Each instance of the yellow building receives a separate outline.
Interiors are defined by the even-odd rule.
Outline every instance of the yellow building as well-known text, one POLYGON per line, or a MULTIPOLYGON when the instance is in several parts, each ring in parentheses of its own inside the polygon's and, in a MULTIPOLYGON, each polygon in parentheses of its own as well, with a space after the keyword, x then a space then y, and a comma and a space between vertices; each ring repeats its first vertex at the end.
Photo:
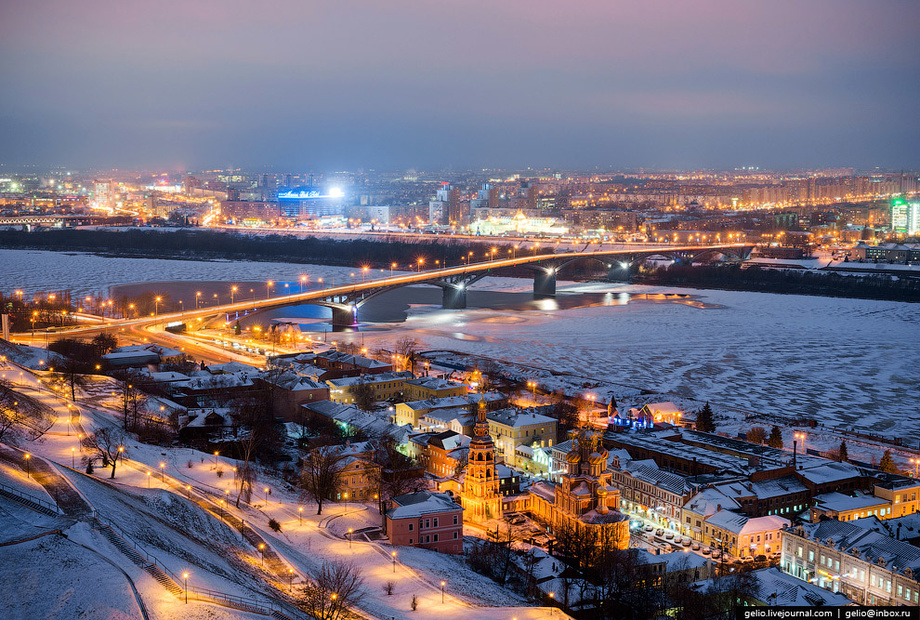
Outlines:
POLYGON ((822 516, 843 521, 849 521, 874 516, 880 519, 888 519, 893 517, 892 502, 887 499, 871 496, 853 497, 839 493, 827 493, 815 497, 815 503, 811 508, 811 522, 818 522, 822 516))
POLYGON ((787 519, 774 515, 750 518, 728 510, 722 510, 705 519, 703 527, 703 543, 713 548, 738 557, 753 557, 781 552, 781 530, 792 523, 787 519))
POLYGON ((890 517, 895 518, 914 513, 920 512, 920 480, 892 476, 892 480, 875 485, 873 493, 876 497, 887 500, 891 505, 890 517))
POLYGON ((534 518, 546 523, 553 529, 570 527, 580 531, 584 528, 604 528, 610 540, 621 550, 629 547, 629 518, 618 511, 620 500, 619 491, 611 485, 610 473, 606 471, 608 451, 601 446, 596 435, 583 432, 577 439, 575 446, 568 454, 566 460, 566 471, 561 475, 559 484, 544 482, 535 483, 528 489, 529 499, 529 509, 534 518))
POLYGON ((363 384, 370 386, 374 393, 374 400, 379 402, 402 397, 403 383, 414 376, 411 372, 396 372, 394 373, 385 373, 355 377, 346 377, 327 380, 326 383, 329 387, 330 399, 334 402, 344 404, 355 404, 354 390, 356 385, 363 384))
POLYGON ((404 383, 403 396, 406 401, 416 401, 421 400, 463 396, 467 394, 469 390, 465 384, 446 381, 444 379, 432 377, 421 377, 408 380, 404 383))
POLYGON ((530 410, 521 410, 510 408, 488 413, 489 433, 494 440, 497 452, 509 466, 525 469, 533 457, 517 451, 518 446, 526 445, 534 448, 551 447, 556 443, 557 433, 557 420, 530 410))

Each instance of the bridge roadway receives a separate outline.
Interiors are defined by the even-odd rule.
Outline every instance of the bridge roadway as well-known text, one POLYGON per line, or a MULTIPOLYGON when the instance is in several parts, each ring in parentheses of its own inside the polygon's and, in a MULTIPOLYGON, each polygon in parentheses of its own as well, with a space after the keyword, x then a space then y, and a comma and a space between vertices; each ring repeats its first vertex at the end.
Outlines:
MULTIPOLYGON (((641 246, 633 249, 555 253, 490 260, 454 267, 410 273, 363 282, 258 300, 248 300, 199 309, 168 313, 134 319, 106 320, 104 325, 97 325, 56 332, 58 336, 87 336, 113 329, 126 330, 141 338, 151 338, 173 347, 178 342, 184 343, 186 352, 192 343, 188 338, 179 338, 160 332, 166 324, 177 321, 186 322, 213 317, 223 314, 236 314, 302 304, 323 305, 332 309, 333 326, 343 327, 357 324, 357 308, 373 296, 392 289, 417 284, 427 284, 442 287, 444 308, 461 309, 466 307, 466 290, 473 284, 500 268, 523 267, 534 271, 534 297, 550 297, 555 295, 556 277, 559 271, 576 262, 593 261, 603 264, 611 277, 626 278, 630 265, 654 256, 691 262, 706 255, 721 254, 733 260, 746 260, 753 247, 740 244, 721 245, 641 246)), ((200 349, 202 355, 208 351, 200 349)))

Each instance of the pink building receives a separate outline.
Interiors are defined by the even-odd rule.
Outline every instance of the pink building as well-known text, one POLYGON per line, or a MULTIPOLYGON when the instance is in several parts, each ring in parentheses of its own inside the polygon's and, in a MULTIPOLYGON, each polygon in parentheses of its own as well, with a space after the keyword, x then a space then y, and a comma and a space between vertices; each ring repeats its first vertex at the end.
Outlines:
POLYGON ((462 554, 463 550, 463 508, 445 493, 417 492, 399 496, 392 499, 393 506, 386 513, 386 528, 391 544, 399 546, 416 546, 444 553, 462 554))

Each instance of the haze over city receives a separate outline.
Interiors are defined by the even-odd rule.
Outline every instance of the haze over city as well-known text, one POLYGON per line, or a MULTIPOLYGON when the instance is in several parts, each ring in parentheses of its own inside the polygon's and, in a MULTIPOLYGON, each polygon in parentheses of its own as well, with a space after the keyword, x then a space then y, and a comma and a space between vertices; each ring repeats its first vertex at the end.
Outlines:
POLYGON ((920 618, 920 382, 918 376, 920 277, 920 4, 915 0, 390 1, 34 0, 0 5, 0 619, 113 620, 729 620, 741 618, 920 618))
POLYGON ((920 69, 920 5, 912 0, 873 2, 863 0, 648 2, 353 2, 126 2, 46 0, 6 3, 0 8, 0 80, 5 95, 0 106, 0 161, 8 168, 23 164, 92 168, 157 168, 175 170, 226 167, 296 170, 527 167, 591 167, 728 168, 750 165, 783 169, 820 166, 911 167, 920 164, 920 131, 915 121, 920 69))

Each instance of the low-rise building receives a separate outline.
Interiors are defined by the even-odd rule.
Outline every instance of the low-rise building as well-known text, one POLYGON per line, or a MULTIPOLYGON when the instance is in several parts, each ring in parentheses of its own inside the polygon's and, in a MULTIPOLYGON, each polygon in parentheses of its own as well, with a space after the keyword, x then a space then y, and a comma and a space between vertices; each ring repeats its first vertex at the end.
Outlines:
POLYGON ((851 521, 863 518, 875 516, 881 519, 887 519, 892 517, 892 506, 889 500, 871 496, 850 496, 839 493, 828 493, 814 497, 814 504, 811 508, 811 521, 816 522, 824 518, 832 518, 841 521, 851 521))
POLYGON ((557 442, 557 420, 532 410, 523 410, 510 408, 496 411, 487 414, 490 434, 495 442, 496 454, 502 456, 510 466, 523 469, 529 463, 519 463, 520 459, 516 452, 516 447, 523 444, 534 447, 550 447, 557 442))
POLYGON ((684 476, 659 469, 655 462, 651 459, 642 461, 630 461, 618 467, 610 467, 612 483, 621 491, 621 506, 626 512, 643 516, 661 525, 680 531, 683 507, 693 494, 694 489, 684 476))
POLYGON ((418 492, 395 497, 391 501, 392 507, 385 511, 385 529, 392 545, 399 546, 416 546, 444 553, 463 554, 463 508, 445 493, 418 492))
POLYGON ((883 473, 879 475, 873 487, 873 494, 877 497, 889 501, 891 505, 891 516, 896 518, 920 512, 920 481, 900 475, 883 473))
POLYGON ((920 548, 852 522, 843 522, 831 519, 787 528, 783 531, 781 568, 785 573, 833 592, 840 592, 858 604, 887 606, 920 604, 920 548))
POLYGON ((335 402, 347 404, 355 403, 354 388, 360 384, 369 386, 373 391, 375 401, 384 401, 402 397, 403 383, 414 376, 411 372, 405 371, 401 372, 384 373, 364 375, 355 377, 345 377, 327 380, 326 383, 329 387, 329 399, 335 402))
POLYGON ((466 395, 469 390, 465 384, 447 381, 443 379, 434 377, 421 377, 408 380, 404 383, 404 398, 408 401, 453 397, 466 395))
POLYGON ((401 425, 409 424, 414 427, 418 427, 421 419, 430 412, 436 410, 463 407, 478 406, 482 403, 490 410, 503 406, 507 401, 507 397, 497 392, 485 392, 460 396, 442 398, 400 402, 395 405, 393 417, 395 423, 401 425))
POLYGON ((704 523, 703 536, 703 543, 712 546, 737 557, 753 557, 772 554, 780 551, 781 533, 784 528, 790 525, 790 520, 775 515, 750 518, 728 510, 722 510, 707 518, 704 523))

